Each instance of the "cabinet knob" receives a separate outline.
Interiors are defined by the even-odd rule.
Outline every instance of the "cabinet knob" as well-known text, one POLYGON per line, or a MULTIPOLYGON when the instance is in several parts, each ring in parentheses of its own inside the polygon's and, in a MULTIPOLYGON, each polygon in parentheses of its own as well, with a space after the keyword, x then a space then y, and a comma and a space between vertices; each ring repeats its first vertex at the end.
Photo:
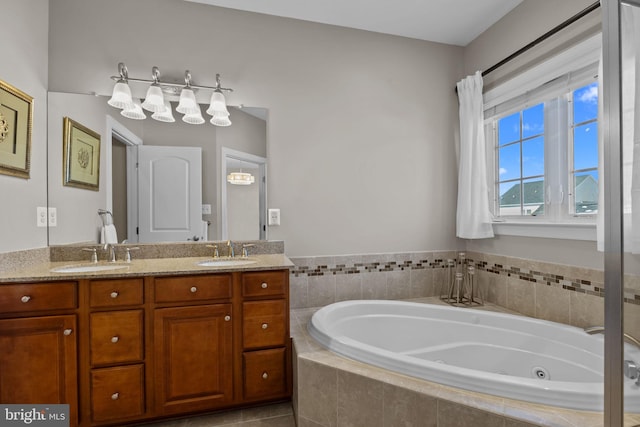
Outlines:
POLYGON ((119 337, 118 336, 114 336, 111 338, 111 342, 113 343, 117 343, 119 341, 119 337))
POLYGON ((117 291, 113 291, 110 293, 110 297, 114 299, 118 297, 119 296, 119 292, 117 291))
POLYGON ((266 380, 267 378, 268 380, 268 374, 267 372, 263 372, 262 377, 262 379, 266 380))
POLYGON ((71 329, 65 329, 63 332, 64 335, 67 336, 72 335, 70 334, 74 331, 71 329))
POLYGON ((268 328, 268 324, 267 323, 263 323, 261 326, 263 330, 268 328))
POLYGON ((119 392, 116 392, 112 394, 111 397, 112 400, 118 400, 119 398, 119 392))
POLYGON ((21 297, 21 301, 22 303, 26 303, 30 301, 31 297, 27 295, 25 295, 21 297))
POLYGON ((227 315, 224 317, 224 320, 228 322, 229 321, 231 320, 231 316, 227 315))
POLYGON ((263 289, 267 289, 268 288, 268 284, 265 282, 264 281, 261 285, 262 290, 263 289))
POLYGON ((190 289, 190 292, 193 293, 197 292, 197 288, 196 286, 192 286, 190 289))

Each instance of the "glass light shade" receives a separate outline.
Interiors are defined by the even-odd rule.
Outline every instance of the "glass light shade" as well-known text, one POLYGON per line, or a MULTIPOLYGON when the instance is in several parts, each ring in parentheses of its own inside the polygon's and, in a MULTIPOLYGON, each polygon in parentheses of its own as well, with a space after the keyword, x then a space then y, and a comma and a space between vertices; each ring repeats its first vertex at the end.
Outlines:
POLYGON ((248 173, 238 172, 233 172, 227 175, 227 180, 230 184, 239 185, 249 185, 255 182, 254 176, 248 173))
POLYGON ((130 89, 127 83, 123 80, 119 80, 115 85, 113 89, 112 96, 107 102, 110 105, 116 108, 124 109, 133 107, 133 102, 130 89))
POLYGON ((176 107, 176 111, 183 114, 193 114, 200 113, 200 108, 196 101, 195 94, 191 88, 184 87, 181 92, 178 106, 176 107))
POLYGON ((229 126, 233 123, 230 120, 228 115, 220 114, 214 114, 210 121, 210 123, 216 126, 227 127, 225 126, 229 126))
POLYGON ((209 107, 206 111, 206 113, 213 116, 216 112, 220 112, 225 113, 229 115, 226 105, 226 101, 224 96, 221 92, 215 91, 212 94, 209 107))
POLYGON ((139 99, 133 99, 133 108, 126 108, 122 110, 120 114, 125 117, 131 119, 138 120, 142 120, 146 119, 146 115, 144 113, 139 99))
POLYGON ((196 112, 198 113, 192 114, 186 114, 182 117, 182 121, 189 124, 203 124, 205 121, 200 111, 196 112))
POLYGON ((175 118, 173 116, 171 106, 169 102, 170 101, 164 101, 164 111, 154 113, 151 117, 157 121, 166 122, 170 123, 175 122, 175 118))
POLYGON ((143 108, 153 113, 157 113, 162 112, 165 108, 164 101, 164 97, 160 86, 154 83, 149 88, 147 92, 146 97, 142 105, 143 108))

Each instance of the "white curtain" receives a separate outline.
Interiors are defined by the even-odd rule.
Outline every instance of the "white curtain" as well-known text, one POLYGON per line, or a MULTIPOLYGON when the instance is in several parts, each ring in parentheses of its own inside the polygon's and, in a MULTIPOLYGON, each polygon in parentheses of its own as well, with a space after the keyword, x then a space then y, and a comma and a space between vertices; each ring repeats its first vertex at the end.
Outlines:
POLYGON ((469 76, 457 83, 457 88, 459 100, 460 140, 458 175, 458 190, 456 224, 456 233, 457 237, 468 239, 490 238, 494 236, 492 225, 492 218, 489 207, 487 181, 485 141, 484 131, 483 100, 482 94, 483 84, 481 73, 477 71, 474 76, 469 76))
MULTIPOLYGON (((624 251, 636 254, 640 253, 640 43, 640 8, 627 6, 623 6, 621 11, 622 69, 621 81, 622 85, 622 136, 623 146, 622 150, 623 166, 623 221, 624 251)), ((599 173, 600 183, 598 215, 598 250, 604 251, 604 225, 603 214, 605 209, 604 202, 603 179, 603 161, 604 153, 602 136, 600 136, 600 145, 599 154, 600 164, 599 173)), ((602 120, 601 100, 603 96, 599 96, 600 102, 600 116, 602 120)), ((601 68, 598 76, 602 76, 601 68)))

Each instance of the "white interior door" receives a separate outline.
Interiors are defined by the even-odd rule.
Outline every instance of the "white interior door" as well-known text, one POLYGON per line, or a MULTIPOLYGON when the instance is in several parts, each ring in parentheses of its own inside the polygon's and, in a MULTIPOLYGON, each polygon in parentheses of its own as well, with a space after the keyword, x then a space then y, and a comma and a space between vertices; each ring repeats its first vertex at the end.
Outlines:
POLYGON ((202 164, 200 147, 173 147, 143 145, 138 147, 138 206, 139 242, 184 241, 201 239, 203 230, 201 210, 202 196, 202 164))

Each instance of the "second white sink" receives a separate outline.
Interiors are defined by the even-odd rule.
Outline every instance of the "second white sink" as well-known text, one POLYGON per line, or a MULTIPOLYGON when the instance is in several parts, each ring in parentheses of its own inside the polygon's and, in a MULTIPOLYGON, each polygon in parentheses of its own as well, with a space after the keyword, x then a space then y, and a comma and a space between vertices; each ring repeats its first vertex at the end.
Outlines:
POLYGON ((248 259, 226 259, 212 259, 201 261, 197 263, 198 266, 209 267, 237 266, 246 265, 252 264, 257 262, 256 260, 248 259))

